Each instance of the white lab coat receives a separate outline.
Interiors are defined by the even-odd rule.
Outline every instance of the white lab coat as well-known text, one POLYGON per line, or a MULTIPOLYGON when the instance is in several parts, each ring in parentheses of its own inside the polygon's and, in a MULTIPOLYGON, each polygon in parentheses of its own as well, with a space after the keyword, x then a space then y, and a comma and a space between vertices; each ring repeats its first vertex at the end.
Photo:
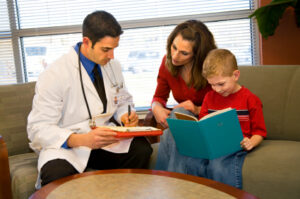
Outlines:
MULTIPOLYGON (((30 142, 30 147, 39 154, 38 165, 38 172, 43 165, 50 160, 59 158, 64 159, 71 163, 80 173, 85 170, 91 149, 87 147, 81 147, 66 149, 61 147, 72 133, 86 133, 90 131, 89 122, 89 117, 82 91, 80 80, 78 64, 78 55, 72 46, 69 52, 61 57, 47 68, 40 76, 36 84, 35 93, 32 109, 28 117, 28 124, 27 129, 30 142)), ((108 121, 113 114, 115 118, 120 123, 120 118, 128 109, 128 104, 132 105, 132 97, 128 92, 125 86, 120 64, 115 60, 111 60, 109 64, 103 66, 106 67, 106 73, 101 65, 107 99, 107 111, 110 115, 97 120, 97 125, 111 125, 108 121), (116 80, 119 85, 124 84, 118 93, 116 87, 113 87, 111 81, 116 80), (114 103, 117 96, 118 104, 114 103)), ((86 95, 92 116, 98 115, 103 112, 103 104, 89 76, 82 65, 82 77, 86 95)), ((112 147, 112 152, 126 152, 129 148, 132 139, 128 139, 120 142, 118 146, 112 147)), ((40 183, 38 179, 36 186, 39 189, 40 183)))

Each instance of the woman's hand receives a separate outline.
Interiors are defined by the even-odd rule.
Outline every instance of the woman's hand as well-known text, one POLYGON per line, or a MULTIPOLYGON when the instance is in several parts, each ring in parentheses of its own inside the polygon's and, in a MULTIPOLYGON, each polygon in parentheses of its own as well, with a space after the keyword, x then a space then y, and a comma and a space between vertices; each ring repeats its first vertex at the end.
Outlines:
POLYGON ((157 123, 161 124, 165 129, 166 127, 167 129, 168 125, 166 121, 166 117, 167 119, 171 111, 163 107, 159 104, 158 104, 154 106, 152 106, 152 111, 154 115, 157 122, 157 123))
POLYGON ((194 104, 191 100, 187 100, 183 102, 175 106, 174 105, 174 109, 180 107, 182 107, 187 110, 190 111, 196 115, 199 115, 201 108, 201 106, 197 107, 199 106, 194 105, 194 104))

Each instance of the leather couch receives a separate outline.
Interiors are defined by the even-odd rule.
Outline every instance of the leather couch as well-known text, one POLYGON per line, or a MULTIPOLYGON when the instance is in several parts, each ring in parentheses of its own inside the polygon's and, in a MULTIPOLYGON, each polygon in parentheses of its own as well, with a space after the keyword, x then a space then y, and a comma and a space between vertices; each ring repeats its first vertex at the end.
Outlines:
MULTIPOLYGON (((264 106, 264 113, 268 136, 266 140, 246 157, 243 169, 243 178, 244 190, 263 199, 290 198, 300 198, 300 110, 300 66, 240 66, 241 74, 240 82, 261 98, 264 106)), ((35 82, 22 84, 6 85, 0 85, 0 174, 1 178, 0 183, 0 198, 10 199, 12 194, 14 199, 24 199, 29 197, 35 190, 34 186, 37 176, 37 155, 30 150, 26 131, 27 117, 31 109, 35 82)), ((159 143, 152 145, 154 149, 150 162, 149 169, 153 169, 155 164, 155 160, 159 143)), ((148 118, 146 124, 150 125, 148 118)), ((152 123, 154 118, 149 118, 152 123)))

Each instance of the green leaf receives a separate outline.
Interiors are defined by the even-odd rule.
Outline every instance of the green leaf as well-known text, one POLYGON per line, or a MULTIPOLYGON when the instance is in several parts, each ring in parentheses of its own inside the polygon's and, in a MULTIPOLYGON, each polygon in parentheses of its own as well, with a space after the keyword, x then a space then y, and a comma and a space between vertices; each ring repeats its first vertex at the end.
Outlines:
POLYGON ((259 8, 252 14, 248 17, 255 17, 257 20, 258 25, 260 32, 264 38, 274 35, 275 29, 276 29, 283 14, 286 8, 290 6, 295 6, 297 2, 297 0, 273 0, 271 3, 265 6, 259 8))

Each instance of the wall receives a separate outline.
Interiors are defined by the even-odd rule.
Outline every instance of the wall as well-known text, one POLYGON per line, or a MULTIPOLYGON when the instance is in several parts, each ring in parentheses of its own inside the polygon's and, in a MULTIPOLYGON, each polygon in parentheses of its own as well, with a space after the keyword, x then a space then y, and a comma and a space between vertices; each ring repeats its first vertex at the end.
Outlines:
MULTIPOLYGON (((295 14, 293 8, 288 8, 283 15, 282 19, 280 20, 279 25, 276 30, 274 36, 269 36, 266 40, 260 36, 260 53, 261 59, 260 64, 267 65, 275 65, 273 64, 282 65, 286 64, 291 65, 300 65, 300 28, 297 27, 295 19, 295 14)), ((269 4, 272 0, 260 0, 260 5, 263 6, 269 4)))

